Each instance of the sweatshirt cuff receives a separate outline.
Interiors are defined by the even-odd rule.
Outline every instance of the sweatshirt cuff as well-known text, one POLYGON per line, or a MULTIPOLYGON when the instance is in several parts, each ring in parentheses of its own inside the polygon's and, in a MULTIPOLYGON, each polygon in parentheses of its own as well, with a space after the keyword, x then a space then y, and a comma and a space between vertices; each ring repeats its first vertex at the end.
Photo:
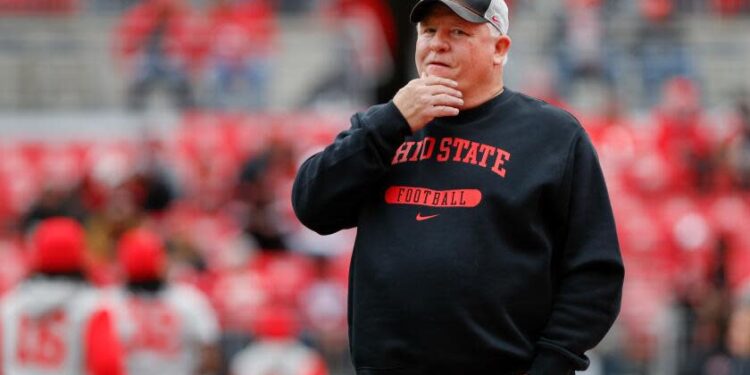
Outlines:
POLYGON ((562 355, 550 350, 541 349, 533 361, 531 367, 527 375, 573 375, 573 365, 567 358, 562 355))
POLYGON ((403 142, 403 138, 412 134, 410 126, 404 117, 392 101, 375 111, 368 114, 366 121, 369 125, 376 129, 377 133, 381 135, 385 139, 391 141, 396 141, 399 145, 403 142))

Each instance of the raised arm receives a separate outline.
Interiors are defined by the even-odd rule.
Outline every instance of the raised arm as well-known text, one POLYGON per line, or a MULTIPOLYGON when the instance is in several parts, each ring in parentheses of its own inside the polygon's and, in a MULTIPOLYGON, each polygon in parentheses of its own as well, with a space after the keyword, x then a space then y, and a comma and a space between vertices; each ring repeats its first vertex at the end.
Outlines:
POLYGON ((342 229, 356 226, 358 214, 362 203, 367 194, 389 170, 393 155, 410 131, 409 125, 394 104, 390 103, 374 107, 364 113, 358 113, 351 118, 351 128, 339 134, 333 143, 304 162, 298 173, 293 186, 292 201, 296 215, 304 225, 321 234, 330 234, 342 229))
POLYGON ((458 107, 463 106, 462 93, 456 89, 458 84, 451 79, 423 76, 411 81, 399 91, 390 103, 373 107, 365 113, 358 113, 352 117, 350 129, 338 135, 335 141, 324 150, 308 159, 300 168, 293 187, 292 202, 296 215, 304 225, 321 234, 328 234, 357 225, 357 217, 363 201, 370 191, 390 169, 392 157, 406 136, 423 128, 436 117, 458 115, 458 107))

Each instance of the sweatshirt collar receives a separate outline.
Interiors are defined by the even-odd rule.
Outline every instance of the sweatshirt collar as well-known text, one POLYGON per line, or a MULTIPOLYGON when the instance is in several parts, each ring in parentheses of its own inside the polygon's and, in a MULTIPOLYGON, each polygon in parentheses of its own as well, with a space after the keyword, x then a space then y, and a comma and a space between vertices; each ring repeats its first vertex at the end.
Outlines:
POLYGON ((442 117, 435 120, 436 124, 451 126, 451 127, 464 125, 475 122, 480 119, 495 112, 499 107, 507 103, 511 97, 516 93, 506 87, 501 93, 476 107, 469 109, 461 110, 457 116, 442 117))

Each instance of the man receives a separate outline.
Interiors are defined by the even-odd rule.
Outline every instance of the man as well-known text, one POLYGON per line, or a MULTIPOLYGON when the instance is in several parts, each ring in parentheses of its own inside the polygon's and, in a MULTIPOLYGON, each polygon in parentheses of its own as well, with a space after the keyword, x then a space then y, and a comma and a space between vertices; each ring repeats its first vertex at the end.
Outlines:
POLYGON ((65 375, 83 374, 92 375, 122 375, 122 353, 115 335, 109 312, 102 302, 102 298, 87 283, 83 272, 85 245, 83 228, 75 221, 69 218, 55 217, 43 221, 36 227, 31 244, 31 265, 32 275, 0 303, 0 329, 2 333, 0 345, 0 374, 27 375, 42 375, 46 374, 65 375))
POLYGON ((156 234, 146 229, 138 228, 125 233, 118 242, 118 258, 126 280, 126 289, 116 294, 118 310, 118 324, 120 335, 126 351, 126 362, 129 375, 150 374, 215 374, 219 364, 217 344, 219 333, 215 315, 204 295, 194 288, 183 285, 173 285, 165 282, 166 257, 162 241, 156 234))
POLYGON ((414 6, 410 20, 419 23, 415 62, 420 76, 403 87, 390 102, 353 116, 351 129, 340 134, 331 146, 307 160, 300 168, 293 190, 294 210, 303 224, 322 234, 356 226, 358 230, 350 271, 349 321, 351 353, 358 374, 568 374, 588 367, 585 351, 595 346, 611 326, 619 310, 623 272, 609 199, 595 152, 578 122, 568 113, 503 87, 503 69, 510 47, 507 7, 502 0, 422 0, 414 6))

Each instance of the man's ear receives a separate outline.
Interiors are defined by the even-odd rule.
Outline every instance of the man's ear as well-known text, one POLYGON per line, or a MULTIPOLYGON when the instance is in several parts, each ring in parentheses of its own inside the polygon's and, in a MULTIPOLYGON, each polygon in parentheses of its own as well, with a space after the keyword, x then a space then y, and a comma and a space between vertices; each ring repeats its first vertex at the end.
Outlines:
POLYGON ((509 36, 503 35, 496 41, 495 46, 495 52, 493 58, 493 62, 496 64, 502 65, 504 62, 509 52, 512 42, 509 36))

